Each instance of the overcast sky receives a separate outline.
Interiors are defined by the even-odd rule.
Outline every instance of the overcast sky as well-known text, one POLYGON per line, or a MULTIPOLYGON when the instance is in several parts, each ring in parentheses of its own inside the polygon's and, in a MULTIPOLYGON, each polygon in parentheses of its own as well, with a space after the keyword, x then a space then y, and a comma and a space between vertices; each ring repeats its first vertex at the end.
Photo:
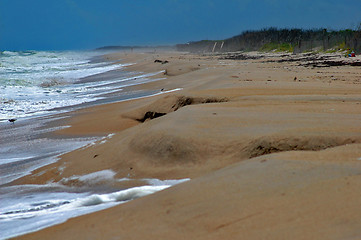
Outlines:
POLYGON ((189 41, 207 39, 222 39, 234 36, 245 30, 254 30, 268 27, 289 28, 321 28, 336 29, 355 28, 361 21, 361 0, 216 0, 72 0, 0 0, 0 50, 51 50, 74 49, 88 49, 108 45, 152 45, 181 43, 189 41))

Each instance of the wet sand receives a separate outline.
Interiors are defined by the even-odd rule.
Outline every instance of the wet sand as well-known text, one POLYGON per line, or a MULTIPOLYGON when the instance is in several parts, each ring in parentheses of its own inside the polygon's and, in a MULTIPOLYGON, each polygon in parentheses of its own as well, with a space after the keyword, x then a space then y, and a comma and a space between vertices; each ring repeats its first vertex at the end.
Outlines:
MULTIPOLYGON (((153 90, 158 89, 165 91, 179 88, 183 90, 152 97, 98 106, 79 111, 66 123, 73 126, 58 132, 59 136, 104 134, 115 133, 107 142, 71 152, 62 156, 59 161, 35 171, 30 175, 16 181, 16 184, 42 184, 50 181, 57 182, 64 178, 109 169, 113 170, 118 178, 131 177, 137 185, 136 179, 147 178, 169 179, 192 178, 192 180, 161 192, 102 211, 71 219, 62 224, 20 237, 19 239, 141 239, 219 239, 223 238, 270 239, 358 239, 361 235, 360 205, 361 167, 361 69, 356 66, 329 66, 308 64, 310 60, 302 58, 290 61, 279 61, 293 56, 267 55, 260 59, 226 60, 218 56, 203 56, 180 53, 145 53, 141 54, 115 54, 107 56, 111 60, 121 59, 125 62, 138 63, 128 67, 130 71, 154 72, 165 70, 157 76, 166 79, 133 87, 153 90)), ((118 181, 101 184, 119 185, 118 181)), ((77 187, 77 182, 66 183, 77 187)))

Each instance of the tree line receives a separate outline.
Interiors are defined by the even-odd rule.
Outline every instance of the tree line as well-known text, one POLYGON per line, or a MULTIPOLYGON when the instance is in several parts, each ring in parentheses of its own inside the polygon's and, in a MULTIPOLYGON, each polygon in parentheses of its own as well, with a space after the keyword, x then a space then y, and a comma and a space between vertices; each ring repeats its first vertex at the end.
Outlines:
POLYGON ((361 26, 356 30, 349 29, 334 31, 335 30, 330 31, 326 29, 312 29, 308 30, 302 29, 283 29, 271 28, 260 30, 250 31, 246 31, 236 36, 222 40, 207 40, 191 42, 184 44, 180 44, 176 45, 178 51, 198 52, 222 52, 245 51, 285 51, 297 53, 312 51, 334 51, 351 49, 357 53, 361 53, 361 26))

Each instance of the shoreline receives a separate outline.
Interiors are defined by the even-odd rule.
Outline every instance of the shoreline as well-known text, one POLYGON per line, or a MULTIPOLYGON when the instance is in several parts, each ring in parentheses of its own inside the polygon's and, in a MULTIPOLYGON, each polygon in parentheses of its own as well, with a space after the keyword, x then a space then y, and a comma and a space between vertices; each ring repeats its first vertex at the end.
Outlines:
MULTIPOLYGON (((49 110, 33 115, 17 119, 16 124, 10 125, 6 119, 2 124, 1 129, 9 142, 16 142, 21 145, 24 139, 28 139, 24 143, 26 149, 23 154, 22 150, 12 151, 18 155, 20 151, 26 158, 22 161, 16 162, 23 164, 22 168, 28 165, 32 167, 26 174, 41 166, 46 166, 51 162, 55 162, 59 156, 87 145, 88 137, 93 139, 89 141, 95 141, 95 139, 106 136, 109 133, 103 132, 97 132, 82 134, 56 134, 57 131, 61 132, 62 130, 67 131, 66 129, 70 127, 66 122, 74 116, 93 107, 100 106, 114 102, 122 102, 131 99, 135 99, 154 95, 161 91, 157 89, 143 89, 136 86, 143 83, 136 82, 132 85, 123 86, 122 89, 135 89, 133 92, 120 89, 123 93, 109 94, 102 96, 102 99, 69 106, 60 107, 49 110), (51 145, 55 140, 64 141, 73 141, 75 146, 65 146, 58 149, 54 148, 48 149, 48 151, 55 151, 54 153, 38 154, 31 149, 32 142, 41 141, 48 141, 51 145), (41 158, 52 158, 42 163, 41 158), (33 167, 30 162, 36 163, 33 167)), ((126 71, 123 66, 121 69, 94 75, 80 79, 76 84, 83 84, 89 81, 95 82, 100 80, 100 84, 107 83, 113 79, 121 78, 121 83, 126 75, 130 75, 129 79, 137 78, 144 82, 150 82, 146 84, 159 80, 155 77, 160 73, 146 73, 131 71, 126 71)), ((8 168, 21 168, 10 162, 7 164, 3 164, 1 170, 6 172, 8 168)), ((10 184, 2 181, 1 184, 10 184)), ((119 65, 116 62, 111 64, 119 65)), ((7 144, 4 137, 4 144, 7 144)), ((108 61, 103 61, 107 64, 108 61)))
MULTIPOLYGON (((50 181, 57 182, 75 175, 79 176, 110 169, 116 172, 115 178, 131 177, 135 179, 149 178, 168 179, 192 178, 192 180, 170 189, 105 210, 68 220, 64 223, 33 233, 18 237, 18 239, 35 239, 51 237, 55 239, 87 239, 91 235, 99 238, 124 237, 131 239, 145 238, 152 228, 151 238, 163 238, 171 234, 176 239, 192 238, 197 239, 234 237, 249 233, 250 239, 268 236, 271 240, 281 236, 290 236, 294 239, 303 239, 305 235, 295 236, 311 228, 309 236, 331 236, 337 229, 339 236, 358 236, 361 223, 356 218, 358 197, 349 190, 356 190, 360 183, 357 177, 361 171, 360 152, 361 132, 358 127, 361 116, 357 108, 361 103, 361 85, 358 78, 361 70, 350 66, 319 68, 304 67, 292 62, 267 62, 262 59, 226 60, 211 56, 202 56, 180 53, 157 53, 153 54, 129 54, 127 59, 121 54, 112 54, 107 57, 113 60, 124 57, 122 61, 139 61, 134 65, 126 67, 131 71, 154 72, 165 70, 166 79, 129 88, 136 90, 140 88, 165 89, 184 88, 180 91, 141 99, 97 106, 79 111, 69 122, 70 127, 57 132, 58 135, 116 133, 107 142, 64 154, 58 162, 34 171, 32 175, 17 180, 14 184, 43 184, 50 181), (353 224, 337 225, 340 220, 335 211, 344 207, 336 202, 326 203, 321 209, 330 213, 323 215, 313 209, 331 196, 341 201, 353 197, 342 220, 353 224), (348 177, 348 187, 336 193, 333 186, 343 186, 348 177), (299 227, 285 220, 293 218, 302 220, 299 227), (218 204, 223 191, 227 192, 225 204, 218 204), (247 229, 240 226, 244 218, 251 227, 247 229), (311 180, 304 173, 315 168, 311 180), (299 212, 291 211, 292 201, 298 206, 299 212), (246 205, 248 210, 232 211, 232 203, 237 210, 246 205), (319 200, 312 202, 311 196, 319 196, 319 200), (240 201, 238 194, 249 196, 240 201), (312 217, 319 220, 311 227, 312 217), (307 218, 298 214, 303 211, 307 212, 307 218), (264 184, 270 179, 278 184, 264 184), (322 234, 315 230, 323 225, 322 234), (277 227, 271 226, 269 222, 277 222, 277 227), (260 183, 263 191, 256 190, 260 183), (157 59, 168 63, 155 63, 157 59), (264 207, 262 201, 266 201, 269 206, 264 207), (64 166, 62 173, 56 170, 64 166), (123 221, 119 222, 120 216, 125 216, 123 221), (156 225, 158 217, 162 224, 156 225), (276 201, 286 204, 281 207, 276 201)), ((117 186, 115 182, 109 182, 110 186, 117 186)))
MULTIPOLYGON (((2 165, 0 170, 3 174, 0 180, 2 185, 1 192, 3 205, 0 213, 3 224, 1 230, 5 236, 9 237, 18 231, 23 234, 32 231, 39 220, 47 223, 37 225, 41 228, 50 225, 43 218, 43 211, 49 208, 49 221, 52 226, 56 220, 52 219, 54 212, 63 211, 61 220, 70 214, 73 217, 81 214, 92 212, 96 209, 103 209, 110 204, 117 205, 121 199, 102 202, 95 202, 82 208, 74 205, 92 200, 87 200, 103 194, 102 198, 110 198, 114 195, 123 195, 122 191, 137 192, 134 196, 147 194, 148 191, 158 191, 160 186, 153 186, 151 182, 167 186, 156 179, 128 179, 113 179, 114 172, 110 170, 100 171, 95 171, 85 175, 73 176, 69 178, 63 178, 58 183, 51 180, 38 184, 30 184, 26 183, 18 185, 14 184, 22 178, 30 175, 38 169, 43 169, 57 162, 60 156, 75 150, 89 147, 97 143, 101 144, 110 138, 119 126, 106 126, 108 133, 92 127, 92 131, 81 132, 67 131, 66 129, 70 127, 69 122, 73 117, 92 108, 97 108, 112 102, 120 103, 131 99, 135 100, 172 92, 179 89, 163 90, 152 88, 145 89, 136 85, 142 82, 154 85, 158 78, 159 73, 148 73, 123 70, 117 70, 81 79, 80 85, 92 80, 95 84, 112 81, 116 82, 123 81, 123 76, 130 75, 129 82, 135 84, 124 86, 120 93, 104 96, 108 99, 72 106, 62 109, 55 109, 45 115, 19 119, 14 125, 4 125, 4 129, 8 135, 9 146, 16 142, 19 150, 13 152, 17 154, 19 160, 2 165), (100 189, 99 184, 109 179, 117 182, 116 186, 110 185, 100 189), (23 139, 26 146, 22 148, 18 147, 23 139), (86 199, 81 200, 77 199, 79 193, 86 199), (72 212, 67 211, 66 207, 75 208, 72 212), (83 185, 84 179, 92 183, 83 185), (33 221, 28 222, 29 214, 33 221), (64 133, 55 133, 63 129, 64 133), (92 207, 93 203, 100 206, 92 207), (27 195, 22 194, 27 191, 27 195), (132 88, 133 90, 126 90, 132 88)), ((62 166, 57 170, 62 172, 62 166)), ((105 126, 101 122, 98 126, 105 126)), ((133 199, 131 192, 129 199, 133 199)))

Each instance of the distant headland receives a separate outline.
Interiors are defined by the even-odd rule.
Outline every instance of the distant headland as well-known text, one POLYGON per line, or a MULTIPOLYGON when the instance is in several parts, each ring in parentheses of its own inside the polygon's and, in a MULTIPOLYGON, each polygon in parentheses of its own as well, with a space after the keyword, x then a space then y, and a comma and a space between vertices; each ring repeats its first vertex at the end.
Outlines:
POLYGON ((104 51, 111 50, 109 51, 118 50, 120 51, 125 50, 132 50, 136 51, 143 50, 149 50, 153 51, 155 49, 173 50, 174 50, 176 46, 172 45, 162 45, 160 46, 105 46, 97 48, 94 50, 104 51))

